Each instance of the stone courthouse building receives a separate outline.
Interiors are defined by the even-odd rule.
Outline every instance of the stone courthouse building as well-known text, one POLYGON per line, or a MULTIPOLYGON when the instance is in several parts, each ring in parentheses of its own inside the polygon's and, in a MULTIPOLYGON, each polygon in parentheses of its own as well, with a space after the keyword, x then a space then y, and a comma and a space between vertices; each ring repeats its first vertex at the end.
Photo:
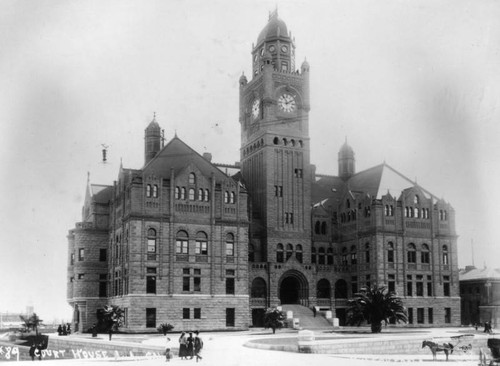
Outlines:
POLYGON ((356 171, 355 152, 345 141, 338 154, 338 176, 319 175, 310 161, 309 106, 309 63, 295 64, 295 43, 285 24, 274 12, 252 47, 252 77, 240 77, 239 121, 241 126, 240 162, 233 166, 212 164, 210 154, 199 155, 177 136, 164 145, 161 127, 154 118, 145 131, 145 163, 141 169, 120 168, 114 185, 88 184, 81 220, 69 231, 68 286, 67 298, 74 311, 74 329, 85 331, 99 320, 102 307, 107 304, 120 305, 125 311, 125 323, 121 330, 128 332, 155 331, 159 323, 170 322, 177 329, 245 329, 252 325, 261 326, 265 308, 284 304, 333 310, 341 325, 345 323, 347 299, 363 287, 382 283, 403 298, 409 312, 409 324, 416 326, 460 325, 460 300, 458 291, 457 242, 453 208, 385 163, 360 172, 356 171))

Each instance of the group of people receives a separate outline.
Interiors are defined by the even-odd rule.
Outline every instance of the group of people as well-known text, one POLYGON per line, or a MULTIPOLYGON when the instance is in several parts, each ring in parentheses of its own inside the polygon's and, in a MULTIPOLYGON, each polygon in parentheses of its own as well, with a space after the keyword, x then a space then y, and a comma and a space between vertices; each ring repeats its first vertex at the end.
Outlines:
POLYGON ((67 335, 71 334, 71 327, 70 323, 65 323, 67 324, 60 324, 57 329, 58 334, 59 336, 63 335, 67 335))
MULTIPOLYGON (((179 357, 184 360, 189 359, 193 359, 195 356, 197 362, 203 358, 201 355, 201 351, 203 348, 203 341, 199 334, 199 330, 194 332, 182 332, 179 338, 179 357)), ((172 358, 171 351, 169 346, 170 338, 167 338, 166 359, 167 362, 172 358)))

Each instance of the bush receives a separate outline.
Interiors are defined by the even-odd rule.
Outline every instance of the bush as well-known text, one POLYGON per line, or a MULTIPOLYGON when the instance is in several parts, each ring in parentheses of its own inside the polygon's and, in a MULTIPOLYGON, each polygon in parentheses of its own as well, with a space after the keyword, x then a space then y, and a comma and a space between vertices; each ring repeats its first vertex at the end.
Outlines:
POLYGON ((158 332, 163 334, 164 335, 165 335, 174 328, 174 326, 168 323, 161 323, 157 328, 158 332))

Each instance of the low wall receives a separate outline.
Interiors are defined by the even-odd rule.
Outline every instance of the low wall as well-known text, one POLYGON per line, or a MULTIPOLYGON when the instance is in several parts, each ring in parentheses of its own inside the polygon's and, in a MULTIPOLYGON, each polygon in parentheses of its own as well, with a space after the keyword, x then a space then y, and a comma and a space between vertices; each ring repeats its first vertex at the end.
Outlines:
MULTIPOLYGON (((426 337, 422 336, 419 338, 404 338, 406 339, 388 337, 383 339, 377 338, 369 338, 342 340, 344 339, 326 340, 319 339, 312 341, 298 341, 298 348, 297 352, 304 353, 339 354, 344 354, 379 355, 383 354, 396 355, 403 355, 407 354, 416 355, 429 355, 430 351, 428 347, 422 348, 422 342, 426 337)), ((470 341, 457 343, 455 340, 451 342, 455 346, 453 354, 465 354, 465 353, 478 355, 480 347, 487 348, 486 343, 486 337, 476 336, 470 341), (472 346, 472 350, 461 349, 460 347, 467 347, 470 343, 472 346)), ((444 338, 434 338, 433 340, 438 343, 450 342, 450 337, 444 338)))

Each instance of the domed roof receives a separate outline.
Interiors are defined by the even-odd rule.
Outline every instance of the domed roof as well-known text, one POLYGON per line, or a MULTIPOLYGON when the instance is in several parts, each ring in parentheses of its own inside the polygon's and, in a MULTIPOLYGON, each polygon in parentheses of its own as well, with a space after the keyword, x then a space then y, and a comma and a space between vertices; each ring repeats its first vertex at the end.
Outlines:
POLYGON ((161 128, 156 120, 156 115, 155 113, 153 119, 150 123, 146 129, 146 130, 150 131, 151 130, 156 130, 160 131, 161 129, 161 128))
POLYGON ((350 145, 348 145, 347 141, 347 137, 339 152, 339 156, 354 156, 354 151, 350 145))
POLYGON ((258 46, 262 42, 268 40, 274 39, 279 37, 285 39, 290 40, 287 27, 284 21, 278 18, 277 11, 275 11, 270 17, 267 24, 260 33, 258 37, 257 44, 258 46))

